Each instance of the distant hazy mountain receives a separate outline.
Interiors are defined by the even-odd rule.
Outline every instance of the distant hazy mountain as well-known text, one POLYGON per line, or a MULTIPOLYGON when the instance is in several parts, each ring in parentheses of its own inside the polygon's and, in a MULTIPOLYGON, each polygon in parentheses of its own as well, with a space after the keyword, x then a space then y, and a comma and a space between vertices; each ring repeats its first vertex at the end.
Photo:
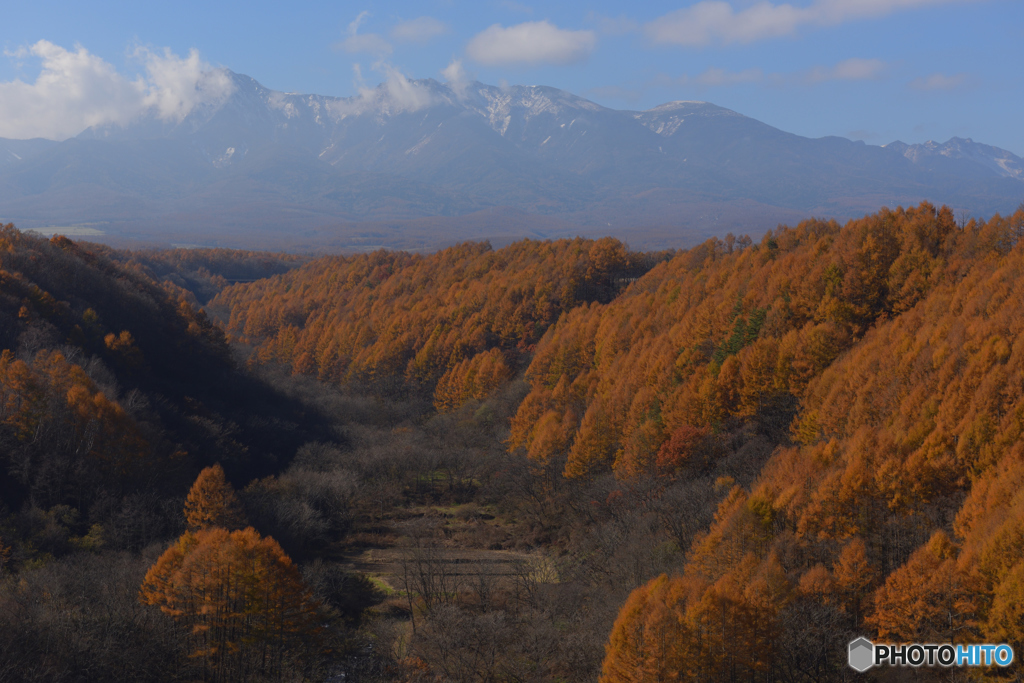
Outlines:
POLYGON ((969 138, 965 139, 955 137, 943 144, 930 141, 923 144, 908 145, 899 141, 888 144, 885 148, 898 152, 918 166, 924 168, 956 175, 975 175, 980 178, 1003 177, 1024 180, 1024 166, 1020 158, 1005 150, 975 142, 969 138))
POLYGON ((851 217, 888 205, 928 199, 979 215, 1014 209, 1024 196, 1024 161, 1007 151, 957 138, 943 144, 871 146, 837 137, 810 139, 787 133, 724 108, 701 102, 673 102, 642 112, 612 110, 555 88, 536 86, 495 87, 476 82, 456 87, 432 81, 392 81, 352 99, 269 91, 249 77, 233 74, 234 93, 221 104, 197 107, 180 123, 147 118, 128 126, 95 127, 66 142, 0 140, 0 219, 26 227, 91 225, 113 237, 240 245, 374 247, 379 246, 426 247, 469 238, 613 233, 638 245, 679 245, 731 230, 751 233, 808 215, 851 217))
POLYGON ((0 138, 0 172, 15 166, 20 162, 53 145, 58 144, 53 141, 43 139, 13 140, 0 138))

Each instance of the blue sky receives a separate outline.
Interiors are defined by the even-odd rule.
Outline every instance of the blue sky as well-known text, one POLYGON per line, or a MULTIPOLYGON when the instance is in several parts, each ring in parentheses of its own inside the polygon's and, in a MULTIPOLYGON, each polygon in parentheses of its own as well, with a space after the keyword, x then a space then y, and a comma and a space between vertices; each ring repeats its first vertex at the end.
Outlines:
POLYGON ((720 0, 632 3, 604 1, 543 4, 520 0, 330 3, 123 2, 38 0, 6 4, 0 38, 0 137, 67 137, 96 122, 126 121, 149 105, 180 117, 203 92, 203 73, 222 66, 251 76, 272 89, 347 97, 398 72, 412 78, 474 77, 489 84, 550 84, 617 109, 646 109, 672 99, 710 100, 785 130, 807 136, 839 135, 876 144, 968 137, 1024 155, 1024 2, 1017 0, 720 0))

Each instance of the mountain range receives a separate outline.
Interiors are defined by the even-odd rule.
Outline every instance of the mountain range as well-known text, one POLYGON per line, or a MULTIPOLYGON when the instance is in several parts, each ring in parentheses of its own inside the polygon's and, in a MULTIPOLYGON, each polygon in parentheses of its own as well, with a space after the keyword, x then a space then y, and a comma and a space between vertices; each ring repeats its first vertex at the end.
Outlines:
POLYGON ((466 239, 509 240, 525 236, 616 235, 639 247, 682 246, 729 231, 751 234, 808 216, 850 218, 889 205, 934 201, 979 217, 1013 210, 1024 197, 1024 161, 1008 151, 956 137, 944 143, 869 145, 836 136, 810 140, 707 102, 674 101, 646 111, 613 110, 556 88, 394 79, 349 99, 268 90, 250 77, 229 72, 232 89, 223 99, 194 107, 182 120, 161 120, 155 113, 126 126, 93 127, 66 141, 0 139, 0 218, 24 228, 98 236, 105 241, 169 243, 309 249, 431 248, 466 239))

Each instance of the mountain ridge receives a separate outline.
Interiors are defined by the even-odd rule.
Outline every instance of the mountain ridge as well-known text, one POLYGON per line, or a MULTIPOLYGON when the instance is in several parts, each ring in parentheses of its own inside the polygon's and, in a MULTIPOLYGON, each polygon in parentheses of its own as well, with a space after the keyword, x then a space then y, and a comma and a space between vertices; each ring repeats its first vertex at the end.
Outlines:
MULTIPOLYGON (((614 234, 646 247, 679 246, 731 230, 753 232, 808 214, 848 218, 885 205, 929 200, 980 215, 1013 209, 1024 195, 1024 161, 1005 150, 956 137, 942 144, 872 146, 838 137, 804 138, 708 102, 671 101, 645 111, 614 110, 550 86, 499 86, 406 79, 400 75, 350 98, 273 91, 249 76, 229 72, 231 91, 218 100, 196 106, 180 121, 160 119, 154 112, 130 125, 93 127, 62 143, 0 140, 0 212, 26 229, 86 223, 103 225, 112 239, 160 240, 199 235, 212 245, 249 245, 247 235, 259 235, 263 246, 291 246, 300 234, 324 249, 355 247, 366 224, 388 222, 395 247, 433 248, 462 239, 490 237, 488 222, 467 217, 503 208, 556 219, 565 226, 549 236, 614 234), (399 234, 408 221, 441 217, 457 219, 449 232, 399 234), (726 219, 709 221, 709 206, 726 219)), ((524 224, 521 234, 535 234, 524 224)))

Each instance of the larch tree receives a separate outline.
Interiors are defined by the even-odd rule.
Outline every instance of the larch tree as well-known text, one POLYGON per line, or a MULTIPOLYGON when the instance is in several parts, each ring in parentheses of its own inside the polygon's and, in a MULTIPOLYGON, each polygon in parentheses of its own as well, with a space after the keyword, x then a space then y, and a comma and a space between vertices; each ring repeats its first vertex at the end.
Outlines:
POLYGON ((245 526, 245 520, 240 501, 231 486, 226 480, 224 472, 219 463, 200 472, 187 497, 184 512, 189 530, 196 531, 213 527, 219 527, 231 530, 245 526))
POLYGON ((843 593, 855 626, 859 625, 863 614, 863 604, 875 579, 876 571, 869 561, 867 553, 867 548, 862 538, 855 538, 844 546, 833 568, 835 584, 843 593))
POLYGON ((303 582, 297 568, 273 538, 263 538, 252 528, 234 531, 213 527, 185 534, 161 556, 148 571, 140 589, 139 599, 142 603, 158 607, 186 629, 192 656, 202 658, 206 676, 212 674, 213 680, 243 680, 254 673, 269 674, 279 673, 286 658, 316 644, 318 605, 303 582))
POLYGON ((878 590, 875 597, 875 611, 866 621, 877 627, 879 637, 901 638, 908 641, 927 642, 953 642, 956 637, 972 633, 974 625, 975 604, 977 593, 958 571, 956 565, 956 548, 943 531, 937 531, 927 543, 912 554, 907 563, 892 573, 878 590))
POLYGON ((687 604, 703 587, 697 579, 672 577, 663 574, 633 591, 621 609, 613 627, 605 652, 600 683, 629 683, 646 680, 655 681, 680 680, 698 669, 701 650, 699 633, 695 633, 687 614, 687 604))
POLYGON ((1020 562, 1012 568, 995 589, 985 628, 986 635, 993 639, 991 642, 1010 642, 1018 653, 1024 642, 1024 562, 1020 562))

